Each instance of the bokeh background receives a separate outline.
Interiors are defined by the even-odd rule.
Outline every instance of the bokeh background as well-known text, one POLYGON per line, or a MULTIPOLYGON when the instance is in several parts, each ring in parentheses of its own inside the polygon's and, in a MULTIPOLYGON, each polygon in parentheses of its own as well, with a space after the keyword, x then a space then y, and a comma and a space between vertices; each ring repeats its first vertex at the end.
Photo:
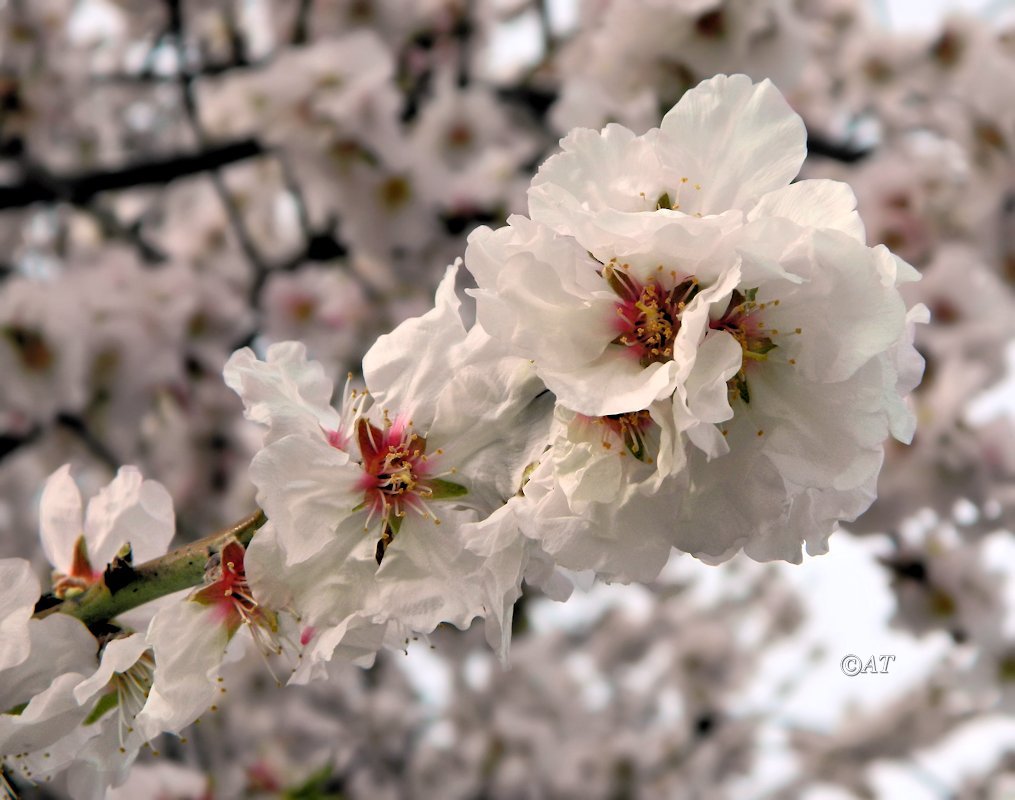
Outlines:
MULTIPOLYGON (((876 503, 862 519, 832 537, 830 554, 795 565, 762 565, 740 558, 714 568, 677 554, 652 586, 609 586, 576 576, 581 588, 565 605, 527 594, 517 606, 512 667, 502 670, 477 631, 438 630, 432 639, 380 657, 370 670, 335 664, 331 682, 280 690, 256 656, 230 666, 223 702, 186 735, 145 754, 115 798, 211 798, 991 798, 1015 798, 1015 545, 1015 449, 1011 344, 1015 323, 1015 14, 1011 2, 789 0, 0 0, 0 557, 30 557, 45 574, 37 533, 37 498, 47 475, 67 461, 87 493, 105 485, 120 464, 135 464, 170 488, 182 543, 249 514, 254 494, 244 473, 259 440, 220 374, 233 349, 296 338, 341 381, 378 335, 429 307, 437 280, 477 225, 497 225, 526 208, 525 191, 534 171, 570 128, 616 121, 643 132, 698 81, 723 71, 773 79, 808 125, 810 152, 803 175, 841 179, 854 186, 870 244, 885 243, 925 274, 906 299, 928 304, 934 319, 917 334, 928 372, 914 399, 921 423, 913 446, 890 445, 876 503), (879 670, 847 675, 848 655, 879 670)), ((62 796, 59 785, 26 790, 26 797, 62 796)))

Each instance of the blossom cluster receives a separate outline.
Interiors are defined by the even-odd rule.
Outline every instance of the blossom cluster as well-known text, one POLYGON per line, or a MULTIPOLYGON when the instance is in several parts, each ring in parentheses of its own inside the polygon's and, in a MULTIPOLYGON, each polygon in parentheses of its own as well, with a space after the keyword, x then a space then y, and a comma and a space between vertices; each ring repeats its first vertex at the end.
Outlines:
MULTIPOLYGON (((480 228, 470 236, 464 264, 475 281, 475 324, 464 323, 458 261, 446 270, 432 309, 380 337, 363 358, 361 388, 351 376, 337 405, 331 380, 298 341, 272 344, 262 361, 249 347, 236 351, 225 365, 225 383, 243 399, 246 417, 264 430, 248 472, 268 521, 248 543, 228 538, 206 564, 204 584, 184 598, 168 598, 146 621, 125 621, 95 642, 80 624, 59 614, 32 619, 38 594, 27 562, 9 561, 8 669, 4 746, 10 766, 35 781, 70 764, 72 794, 93 797, 120 781, 142 745, 161 732, 179 732, 214 702, 227 649, 240 629, 269 662, 281 655, 297 684, 322 676, 332 658, 368 663, 385 644, 397 648, 448 623, 464 628, 481 616, 491 645, 506 660, 513 608, 525 580, 561 598, 570 590, 565 573, 588 570, 611 581, 652 580, 675 547, 714 564, 742 549, 754 559, 800 560, 802 541, 818 553, 839 521, 854 518, 871 503, 887 434, 908 441, 915 424, 904 397, 918 382, 923 362, 912 347, 913 324, 926 318, 922 305, 908 310, 897 288, 917 275, 883 246, 868 248, 849 187, 829 180, 792 181, 805 155, 804 126, 771 83, 717 75, 686 94, 656 128, 641 137, 618 125, 574 132, 538 172, 529 191, 530 217, 515 216, 501 229, 480 228), (34 647, 32 631, 59 624, 71 627, 80 646, 53 660, 50 634, 34 647)), ((49 478, 42 499, 42 542, 54 568, 53 599, 74 599, 98 583, 115 595, 119 575, 165 552, 175 523, 166 490, 128 467, 82 511, 80 495, 66 467, 49 478)))
POLYGON ((1010 22, 952 15, 924 34, 887 30, 866 0, 588 0, 570 27, 542 0, 412 0, 165 3, 47 0, 0 7, 0 173, 0 711, 0 797, 41 784, 74 797, 521 796, 760 796, 777 750, 796 765, 772 796, 795 796, 818 784, 877 796, 885 758, 937 793, 1004 795, 1010 766, 1001 753, 983 776, 951 775, 927 753, 1015 700, 1008 539, 1015 513, 1015 422, 997 409, 1014 315, 1012 216, 1015 54, 1010 22), (840 676, 834 650, 805 639, 824 611, 806 577, 831 562, 863 591, 843 590, 833 604, 891 601, 886 625, 926 647, 909 691, 829 726, 783 717, 783 695, 814 695, 807 674, 840 676), (584 615, 605 587, 642 609, 639 617, 603 615, 585 631, 541 628, 540 614, 584 615), (543 31, 540 54, 515 70, 504 43, 532 24, 543 31), (436 713, 426 676, 451 669, 454 698, 436 713), (688 573, 729 602, 694 604, 688 573), (797 563, 830 547, 841 551, 792 570, 751 560, 797 563), (777 678, 767 648, 794 647, 777 678), (781 598, 778 579, 793 574, 806 587, 781 598), (196 537, 243 517, 247 521, 194 544, 196 537))

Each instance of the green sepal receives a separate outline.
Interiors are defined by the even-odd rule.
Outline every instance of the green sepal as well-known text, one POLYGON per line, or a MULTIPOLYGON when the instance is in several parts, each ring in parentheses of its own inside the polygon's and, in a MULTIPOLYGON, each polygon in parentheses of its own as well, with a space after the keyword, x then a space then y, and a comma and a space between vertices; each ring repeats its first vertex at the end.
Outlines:
POLYGON ((466 495, 468 491, 465 487, 459 484, 441 479, 432 479, 427 482, 432 492, 430 498, 436 500, 441 500, 461 497, 466 495))
POLYGON ((295 787, 284 790, 282 797, 286 800, 342 800, 343 796, 340 792, 336 792, 328 790, 328 783, 332 778, 334 770, 332 764, 326 764, 314 772, 301 784, 295 787))
POLYGON ((743 295, 747 302, 755 302, 757 293, 758 291, 758 287, 748 289, 744 290, 743 295))
POLYGON ((101 697, 91 711, 82 724, 87 726, 95 723, 118 704, 118 696, 116 692, 109 692, 101 697))
POLYGON ((768 336, 757 338, 749 339, 744 353, 745 357, 755 360, 766 360, 769 352, 777 347, 768 336))
POLYGON ((672 210, 672 202, 668 193, 669 192, 664 192, 658 199, 656 202, 656 210, 665 209, 672 210))
POLYGON ((2 713, 5 715, 16 716, 20 716, 29 703, 25 702, 14 706, 10 709, 2 713))
POLYGON ((731 403, 736 395, 746 404, 750 404, 750 395, 747 381, 743 371, 741 369, 728 383, 731 395, 730 399, 731 403))

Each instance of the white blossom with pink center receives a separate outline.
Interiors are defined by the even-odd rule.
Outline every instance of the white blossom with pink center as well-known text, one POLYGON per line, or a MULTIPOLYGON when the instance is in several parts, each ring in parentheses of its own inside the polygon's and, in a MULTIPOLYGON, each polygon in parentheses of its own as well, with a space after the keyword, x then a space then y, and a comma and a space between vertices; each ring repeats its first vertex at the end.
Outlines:
MULTIPOLYGON (((282 576, 324 571, 335 576, 331 585, 354 577, 362 600, 356 616, 387 624, 401 632, 427 632, 443 621, 463 626, 488 611, 482 591, 484 560, 469 549, 462 537, 462 526, 488 515, 519 490, 524 468, 536 459, 546 443, 551 401, 527 360, 507 356, 482 329, 465 329, 454 287, 458 267, 451 267, 438 289, 435 309, 381 337, 363 360, 368 393, 348 394, 343 412, 329 411, 317 377, 311 406, 308 376, 323 373, 296 348, 269 350, 269 363, 255 362, 251 354, 242 352, 232 358, 226 372, 246 403, 248 416, 269 425, 269 442, 255 457, 250 470, 261 504, 272 522, 277 548, 262 548, 265 559, 284 551, 286 563, 276 565, 282 576)), ((348 623, 349 609, 339 618, 298 585, 288 592, 305 623, 333 649, 336 644, 326 633, 348 623)), ((284 596, 265 563, 255 568, 284 596)), ((328 596, 327 584, 321 586, 320 597, 328 596)))
MULTIPOLYGON (((465 260, 477 280, 478 323, 507 342, 511 351, 530 359, 561 405, 581 414, 608 419, 652 409, 653 418, 669 414, 675 451, 665 458, 672 474, 687 470, 680 510, 647 522, 648 528, 666 528, 674 546, 711 561, 723 560, 742 547, 755 558, 798 560, 803 539, 817 552, 839 520, 852 519, 871 503, 886 436, 909 439, 914 422, 902 399, 918 382, 923 363, 912 347, 912 326, 925 313, 919 306, 908 312, 897 287, 917 274, 884 248, 867 249, 851 189, 831 180, 792 181, 806 154, 804 125, 769 80, 756 85, 741 75, 713 77, 685 95, 656 128, 640 137, 619 125, 572 132, 536 175, 529 193, 531 220, 514 216, 501 231, 481 229, 472 235, 465 260)), ((546 486, 540 504, 555 503, 554 519, 587 515, 572 489, 563 503, 546 486)), ((609 570, 591 533, 588 552, 568 560, 609 570)), ((563 486, 581 471, 559 467, 549 483, 563 486)), ((549 532, 560 551, 562 524, 549 532)))

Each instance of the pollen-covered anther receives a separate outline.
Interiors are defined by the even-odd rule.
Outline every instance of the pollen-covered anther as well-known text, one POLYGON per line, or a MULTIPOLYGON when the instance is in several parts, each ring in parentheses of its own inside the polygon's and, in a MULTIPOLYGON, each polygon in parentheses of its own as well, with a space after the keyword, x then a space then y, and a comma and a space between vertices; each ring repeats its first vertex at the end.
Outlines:
POLYGON ((648 453, 648 445, 647 434, 651 427, 655 424, 648 410, 590 418, 605 428, 602 438, 602 446, 609 451, 613 448, 613 440, 619 439, 625 449, 620 454, 629 453, 637 459, 646 463, 652 463, 652 459, 648 453))
MULTIPOLYGON (((603 269, 603 276, 620 299, 616 307, 618 335, 614 342, 629 348, 637 355, 642 366, 673 360, 673 346, 680 327, 680 317, 687 305, 697 292, 699 287, 697 280, 690 276, 677 284, 674 271, 670 273, 676 283, 671 289, 666 289, 656 279, 643 285, 627 272, 608 266, 603 269)), ((662 273, 664 269, 661 265, 657 272, 662 273)))
MULTIPOLYGON (((660 195, 656 201, 655 208, 659 210, 663 209, 676 211, 681 209, 681 190, 689 183, 690 179, 685 176, 680 179, 671 198, 671 193, 668 191, 660 195)), ((693 187, 695 191, 700 191, 703 186, 699 183, 694 183, 693 187)), ((638 194, 642 197, 646 197, 645 193, 642 192, 638 194)), ((695 216, 702 216, 697 211, 695 216)))

